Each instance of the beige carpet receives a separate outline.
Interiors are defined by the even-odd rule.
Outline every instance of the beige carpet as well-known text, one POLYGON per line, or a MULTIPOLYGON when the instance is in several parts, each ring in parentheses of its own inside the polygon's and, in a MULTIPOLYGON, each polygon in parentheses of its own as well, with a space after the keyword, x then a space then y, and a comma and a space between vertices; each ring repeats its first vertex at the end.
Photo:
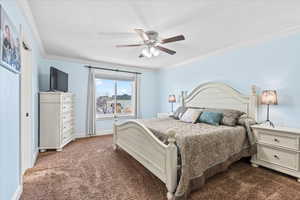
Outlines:
MULTIPOLYGON (((63 152, 48 152, 40 154, 36 166, 26 172, 24 179, 24 190, 21 199, 24 200, 165 200, 166 190, 164 184, 137 162, 124 152, 120 151, 114 152, 112 148, 112 136, 102 136, 85 139, 81 139, 71 143, 64 148, 63 152)), ((242 160, 232 165, 228 171, 217 175, 208 180, 205 186, 201 189, 192 193, 189 199, 196 200, 270 200, 300 200, 300 185, 294 178, 263 168, 254 168, 250 166, 247 160, 242 160)))

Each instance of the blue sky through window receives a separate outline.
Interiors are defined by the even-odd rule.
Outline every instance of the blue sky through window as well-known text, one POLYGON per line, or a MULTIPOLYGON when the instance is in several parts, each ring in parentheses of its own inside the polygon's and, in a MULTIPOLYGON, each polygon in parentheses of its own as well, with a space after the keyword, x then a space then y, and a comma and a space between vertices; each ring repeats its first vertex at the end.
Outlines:
MULTIPOLYGON (((96 96, 110 96, 114 95, 115 91, 115 82, 114 80, 100 79, 96 79, 96 96)), ((132 95, 132 81, 117 81, 118 84, 117 85, 118 95, 121 95, 125 94, 132 95)))
POLYGON ((117 91, 118 95, 121 95, 126 94, 131 96, 132 94, 132 83, 134 82, 130 81, 117 81, 117 91))

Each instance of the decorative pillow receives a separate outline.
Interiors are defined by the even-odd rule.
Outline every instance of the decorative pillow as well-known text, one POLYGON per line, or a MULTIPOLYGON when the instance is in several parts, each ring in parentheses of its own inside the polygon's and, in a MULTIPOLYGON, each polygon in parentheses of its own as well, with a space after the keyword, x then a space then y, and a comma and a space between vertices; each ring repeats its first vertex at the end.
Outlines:
POLYGON ((199 116, 202 112, 202 110, 198 109, 192 109, 191 108, 187 109, 187 110, 180 119, 182 121, 189 123, 195 123, 199 117, 199 116))
POLYGON ((223 113, 216 112, 212 112, 204 111, 200 116, 199 121, 203 123, 206 123, 214 125, 219 125, 223 117, 223 113))
POLYGON ((171 117, 173 117, 175 119, 179 120, 186 111, 188 109, 186 107, 180 106, 180 108, 179 106, 171 117))
POLYGON ((190 106, 185 108, 197 109, 201 109, 202 110, 206 108, 202 107, 194 107, 190 106))
POLYGON ((223 125, 232 126, 236 126, 238 122, 239 117, 244 113, 242 112, 237 110, 225 109, 205 109, 205 111, 211 112, 215 112, 222 113, 223 115, 223 119, 222 117, 221 124, 223 125))
POLYGON ((257 124, 257 123, 254 119, 250 117, 246 114, 244 114, 239 117, 238 122, 237 124, 240 125, 246 126, 246 123, 249 123, 247 124, 252 125, 257 124))

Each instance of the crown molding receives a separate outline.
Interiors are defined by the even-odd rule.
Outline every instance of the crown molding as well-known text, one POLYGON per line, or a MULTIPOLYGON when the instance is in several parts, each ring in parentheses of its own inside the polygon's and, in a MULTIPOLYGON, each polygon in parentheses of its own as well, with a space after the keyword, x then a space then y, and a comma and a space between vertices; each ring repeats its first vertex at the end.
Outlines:
POLYGON ((42 55, 44 55, 46 54, 45 49, 38 30, 36 25, 35 20, 33 16, 32 11, 29 5, 27 0, 17 0, 16 2, 23 12, 24 16, 32 31, 34 35, 34 37, 38 45, 40 51, 42 55))
POLYGON ((44 54, 43 58, 47 60, 57 60, 59 61, 70 62, 85 65, 92 65, 97 66, 101 65, 101 66, 105 65, 108 67, 121 67, 125 69, 130 69, 135 70, 140 72, 144 72, 148 71, 149 72, 158 71, 159 69, 160 68, 146 67, 138 66, 125 64, 121 63, 111 62, 99 60, 91 60, 79 58, 74 58, 61 56, 55 55, 44 54))
POLYGON ((295 34, 300 33, 300 24, 296 26, 288 27, 282 31, 278 31, 278 32, 266 35, 258 39, 255 39, 234 44, 229 45, 222 48, 219 48, 212 51, 209 51, 199 56, 197 56, 179 63, 173 64, 174 65, 169 65, 169 67, 163 67, 163 66, 159 69, 167 69, 177 67, 183 67, 183 66, 206 58, 212 56, 218 55, 228 51, 231 50, 244 47, 247 47, 260 44, 264 42, 270 41, 273 39, 280 37, 284 37, 295 34))

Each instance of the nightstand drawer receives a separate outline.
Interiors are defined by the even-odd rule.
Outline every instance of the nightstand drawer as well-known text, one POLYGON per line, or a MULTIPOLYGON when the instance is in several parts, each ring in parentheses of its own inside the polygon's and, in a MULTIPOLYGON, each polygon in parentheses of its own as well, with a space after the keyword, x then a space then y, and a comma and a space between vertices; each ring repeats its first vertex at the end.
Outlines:
POLYGON ((278 133, 265 130, 259 130, 257 133, 257 139, 258 143, 264 143, 287 148, 295 150, 299 150, 299 141, 298 137, 290 134, 284 133, 278 133))
POLYGON ((260 145, 258 145, 257 159, 260 160, 270 163, 282 166, 283 167, 295 170, 298 170, 298 163, 299 153, 291 151, 285 150, 281 150, 266 146, 260 145))

